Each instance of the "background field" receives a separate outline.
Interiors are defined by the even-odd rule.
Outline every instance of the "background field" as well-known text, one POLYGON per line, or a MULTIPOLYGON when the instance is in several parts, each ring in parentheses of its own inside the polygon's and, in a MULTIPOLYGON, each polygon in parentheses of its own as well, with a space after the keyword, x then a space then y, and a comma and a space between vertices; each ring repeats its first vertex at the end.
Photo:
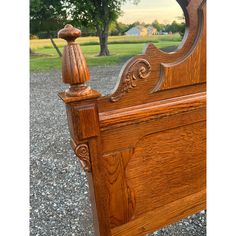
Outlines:
MULTIPOLYGON (((181 42, 181 38, 179 34, 175 34, 171 35, 162 35, 145 37, 127 36, 117 36, 109 37, 109 49, 112 56, 106 57, 98 57, 99 49, 99 43, 97 37, 81 37, 76 41, 80 44, 89 66, 108 65, 112 65, 119 64, 123 63, 134 55, 141 54, 144 48, 146 43, 151 42, 155 44, 159 48, 163 48, 171 46, 178 46, 181 42)), ((30 47, 33 51, 35 55, 31 55, 30 62, 30 71, 46 71, 61 68, 61 60, 52 45, 49 39, 42 39, 40 40, 30 40, 30 47)), ((55 41, 61 51, 63 51, 63 48, 66 43, 64 40, 59 39, 55 39, 55 41)))

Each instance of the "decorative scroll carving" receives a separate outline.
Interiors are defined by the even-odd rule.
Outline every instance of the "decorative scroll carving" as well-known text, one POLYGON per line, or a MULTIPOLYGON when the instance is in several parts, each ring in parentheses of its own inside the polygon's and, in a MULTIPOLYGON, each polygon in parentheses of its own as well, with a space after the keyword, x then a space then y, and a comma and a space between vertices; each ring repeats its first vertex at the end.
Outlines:
POLYGON ((134 82, 138 79, 144 79, 148 77, 150 75, 151 71, 151 66, 149 62, 147 60, 143 59, 139 59, 135 61, 134 61, 129 67, 127 71, 122 77, 122 81, 121 81, 119 86, 115 93, 111 96, 111 100, 112 102, 116 102, 121 99, 122 95, 123 96, 136 86, 136 82, 134 82))
POLYGON ((76 155, 77 155, 81 162, 82 166, 84 170, 84 171, 89 172, 91 172, 91 165, 90 158, 89 149, 87 144, 81 144, 77 146, 75 150, 76 155))

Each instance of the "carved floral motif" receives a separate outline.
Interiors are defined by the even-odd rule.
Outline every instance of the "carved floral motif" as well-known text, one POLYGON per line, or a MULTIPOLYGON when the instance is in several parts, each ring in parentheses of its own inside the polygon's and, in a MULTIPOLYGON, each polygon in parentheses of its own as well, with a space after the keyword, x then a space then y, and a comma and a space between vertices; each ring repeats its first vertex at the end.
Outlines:
POLYGON ((80 160, 83 167, 84 171, 89 172, 91 172, 91 164, 90 160, 89 149, 87 144, 81 144, 77 146, 75 150, 76 155, 77 155, 80 160))
POLYGON ((126 71, 124 75, 123 73, 122 79, 117 90, 111 97, 111 101, 114 102, 115 102, 121 99, 122 95, 123 96, 136 86, 136 80, 139 79, 144 79, 148 77, 150 75, 151 71, 151 66, 149 62, 147 60, 143 59, 138 59, 132 63, 126 71))

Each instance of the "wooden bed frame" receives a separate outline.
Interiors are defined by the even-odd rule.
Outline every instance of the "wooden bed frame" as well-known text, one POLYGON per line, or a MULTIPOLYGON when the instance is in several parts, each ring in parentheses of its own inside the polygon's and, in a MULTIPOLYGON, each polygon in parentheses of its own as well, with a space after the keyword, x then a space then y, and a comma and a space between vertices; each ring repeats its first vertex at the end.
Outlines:
POLYGON ((128 61, 122 69, 118 83, 112 94, 104 97, 85 84, 90 78, 85 59, 78 44, 73 41, 80 36, 80 31, 69 24, 58 33, 59 37, 67 40, 68 44, 64 49, 62 75, 64 82, 70 84, 70 88, 59 94, 66 105, 72 147, 86 172, 90 187, 96 235, 109 236, 126 236, 144 235, 202 210, 206 208, 206 0, 177 0, 184 12, 187 26, 182 45, 175 52, 165 53, 158 49, 152 44, 148 44, 143 54, 136 56, 128 61))

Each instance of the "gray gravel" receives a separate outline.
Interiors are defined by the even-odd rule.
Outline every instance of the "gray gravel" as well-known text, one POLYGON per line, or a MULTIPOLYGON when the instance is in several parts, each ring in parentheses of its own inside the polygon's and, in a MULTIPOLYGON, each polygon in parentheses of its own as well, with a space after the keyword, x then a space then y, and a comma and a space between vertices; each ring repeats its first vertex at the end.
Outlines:
MULTIPOLYGON (((70 139, 68 130, 64 105, 57 96, 57 92, 64 90, 66 87, 61 83, 59 71, 52 71, 44 73, 31 73, 31 83, 30 106, 31 110, 30 119, 31 156, 30 175, 30 235, 35 236, 85 236, 94 235, 91 207, 89 199, 88 183, 79 162, 70 147, 69 141, 70 139)), ((206 215, 204 211, 149 235, 168 236, 201 236, 206 235, 206 215)), ((113 66, 111 67, 95 67, 91 68, 91 86, 104 94, 108 94, 115 85, 121 66, 113 66)))

